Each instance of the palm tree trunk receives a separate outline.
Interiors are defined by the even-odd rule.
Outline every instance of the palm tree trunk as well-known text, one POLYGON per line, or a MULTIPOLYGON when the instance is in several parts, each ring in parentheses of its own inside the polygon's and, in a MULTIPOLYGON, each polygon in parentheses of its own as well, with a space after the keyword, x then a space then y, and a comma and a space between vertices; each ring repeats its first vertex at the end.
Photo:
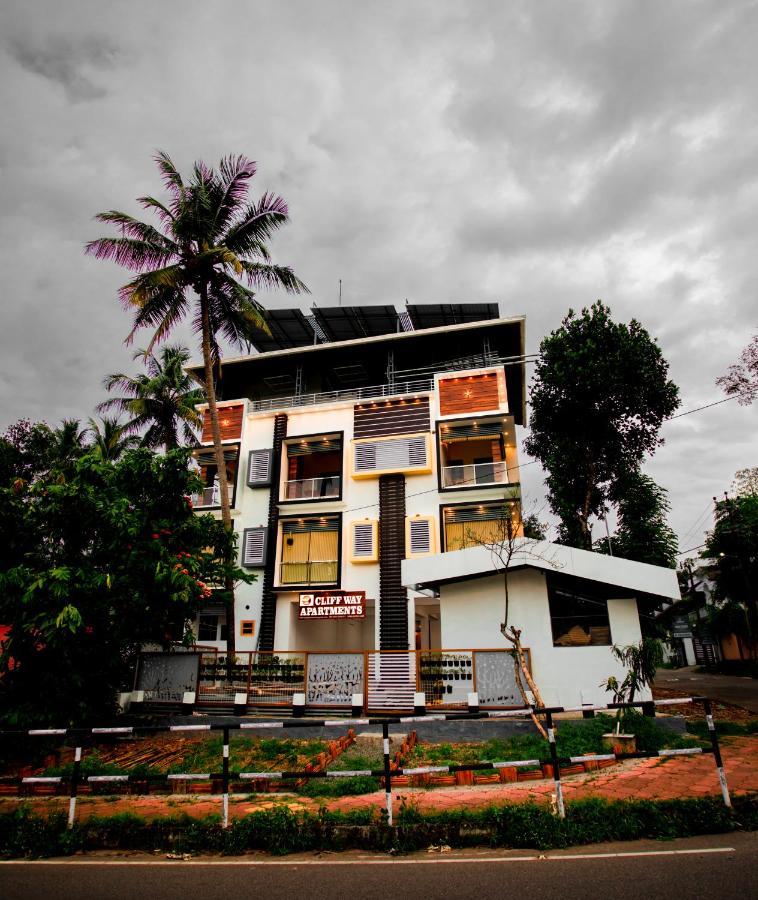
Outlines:
MULTIPOLYGON (((207 396, 218 476, 221 506, 222 521, 228 532, 233 530, 223 446, 221 442, 221 436, 213 375, 213 362, 211 353, 210 326, 207 295, 207 289, 204 284, 200 289, 202 333, 202 347, 204 366, 206 396, 207 396)), ((227 597, 226 610, 227 638, 227 659, 229 676, 236 649, 235 600, 233 580, 226 578, 224 586, 227 597)))

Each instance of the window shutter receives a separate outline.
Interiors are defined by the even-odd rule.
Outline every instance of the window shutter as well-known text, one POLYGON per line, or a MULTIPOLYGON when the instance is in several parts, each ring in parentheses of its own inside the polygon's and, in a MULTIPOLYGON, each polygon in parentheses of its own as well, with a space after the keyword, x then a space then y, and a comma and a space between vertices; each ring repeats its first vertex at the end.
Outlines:
POLYGON ((378 524, 376 520, 353 522, 351 528, 351 560, 355 563, 378 561, 378 524))
POLYGON ((263 449, 259 450, 253 450, 249 452, 247 485, 253 487, 268 486, 271 482, 272 461, 273 453, 272 449, 263 449))
POLYGON ((407 554, 409 557, 422 555, 428 555, 434 552, 433 519, 430 517, 415 517, 407 519, 407 554))
POLYGON ((397 438, 373 441, 367 441, 354 444, 354 471, 356 475, 387 471, 425 470, 429 468, 428 444, 426 435, 397 438))
POLYGON ((267 544, 267 527, 258 527, 254 528, 245 529, 243 534, 242 565, 246 567, 261 567, 265 565, 265 561, 267 544))

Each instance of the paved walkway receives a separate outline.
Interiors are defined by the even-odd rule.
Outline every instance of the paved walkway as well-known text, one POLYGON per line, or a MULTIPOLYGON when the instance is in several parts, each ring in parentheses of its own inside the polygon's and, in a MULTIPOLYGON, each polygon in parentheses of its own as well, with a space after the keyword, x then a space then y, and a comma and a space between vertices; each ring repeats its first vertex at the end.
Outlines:
MULTIPOLYGON (((698 756, 626 761, 613 768, 568 777, 564 780, 566 801, 588 797, 602 797, 613 800, 632 799, 668 799, 720 795, 713 757, 709 754, 698 756)), ((422 788, 401 788, 393 792, 396 813, 403 802, 412 804, 422 811, 438 811, 463 808, 468 809, 530 801, 549 804, 554 790, 552 781, 426 789, 422 788)), ((154 796, 108 798, 81 797, 77 816, 83 821, 93 815, 107 816, 128 812, 148 818, 185 813, 197 818, 220 813, 221 797, 172 795, 168 797, 154 796)), ((333 799, 317 800, 290 794, 235 796, 230 802, 230 814, 236 818, 261 810, 284 805, 295 811, 316 811, 320 806, 343 811, 384 807, 384 792, 333 799)), ((723 756, 730 790, 734 794, 758 791, 757 737, 736 737, 723 741, 723 756)), ((40 797, 27 800, 37 812, 66 811, 69 802, 65 797, 40 797)), ((0 801, 0 812, 10 811, 21 802, 17 798, 3 797, 0 801)))
POLYGON ((694 666, 670 670, 662 668, 656 672, 655 687, 685 692, 689 694, 700 694, 722 702, 744 707, 758 716, 758 679, 700 672, 694 666))

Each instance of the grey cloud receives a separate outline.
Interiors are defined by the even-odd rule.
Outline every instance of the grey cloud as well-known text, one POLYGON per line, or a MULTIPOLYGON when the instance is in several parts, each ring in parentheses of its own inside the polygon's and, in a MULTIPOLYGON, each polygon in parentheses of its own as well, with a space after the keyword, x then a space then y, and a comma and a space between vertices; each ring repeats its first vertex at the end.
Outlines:
POLYGON ((121 54, 109 38, 89 34, 78 40, 61 36, 49 36, 46 40, 15 38, 8 42, 10 55, 25 69, 61 86, 69 100, 76 102, 99 99, 107 95, 107 89, 96 80, 99 73, 112 68, 118 63, 121 54))

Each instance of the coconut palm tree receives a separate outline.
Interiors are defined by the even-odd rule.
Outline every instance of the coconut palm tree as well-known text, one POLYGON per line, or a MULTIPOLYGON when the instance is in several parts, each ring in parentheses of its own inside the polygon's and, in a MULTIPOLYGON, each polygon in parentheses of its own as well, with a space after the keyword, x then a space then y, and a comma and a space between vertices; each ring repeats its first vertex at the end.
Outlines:
POLYGON ((135 376, 119 373, 108 375, 103 383, 108 391, 120 390, 122 394, 99 404, 96 411, 103 413, 112 411, 130 418, 123 427, 125 432, 131 434, 142 432, 141 445, 153 449, 160 447, 170 450, 195 442, 197 438, 196 430, 202 426, 202 420, 194 407, 204 401, 204 394, 185 371, 184 366, 191 356, 187 349, 176 345, 163 346, 158 356, 143 350, 135 354, 134 359, 143 359, 148 373, 135 376))
MULTIPOLYGON (((284 199, 266 192, 256 202, 248 203, 249 181, 256 173, 256 164, 242 156, 222 158, 217 171, 197 161, 186 184, 168 155, 161 151, 154 157, 169 196, 166 203, 147 195, 137 201, 157 217, 157 227, 115 210, 99 214, 96 220, 117 226, 121 236, 100 238, 87 244, 86 252, 98 258, 112 260, 138 274, 118 291, 123 304, 134 314, 133 327, 126 343, 144 326, 153 330, 147 353, 188 316, 201 342, 205 384, 219 483, 222 519, 229 532, 233 531, 214 380, 214 368, 220 369, 219 335, 232 345, 241 346, 259 330, 268 330, 253 288, 283 288, 292 294, 308 290, 289 267, 272 264, 266 242, 288 219, 288 209, 284 199), (237 279, 245 278, 247 286, 237 279)), ((234 603, 233 583, 226 583, 228 654, 231 658, 235 648, 234 603)))
POLYGON ((87 435, 91 437, 90 450, 103 462, 112 462, 118 460, 126 450, 132 449, 138 445, 140 441, 139 436, 126 434, 125 426, 115 417, 103 416, 99 422, 93 418, 88 419, 89 426, 86 430, 87 435))

